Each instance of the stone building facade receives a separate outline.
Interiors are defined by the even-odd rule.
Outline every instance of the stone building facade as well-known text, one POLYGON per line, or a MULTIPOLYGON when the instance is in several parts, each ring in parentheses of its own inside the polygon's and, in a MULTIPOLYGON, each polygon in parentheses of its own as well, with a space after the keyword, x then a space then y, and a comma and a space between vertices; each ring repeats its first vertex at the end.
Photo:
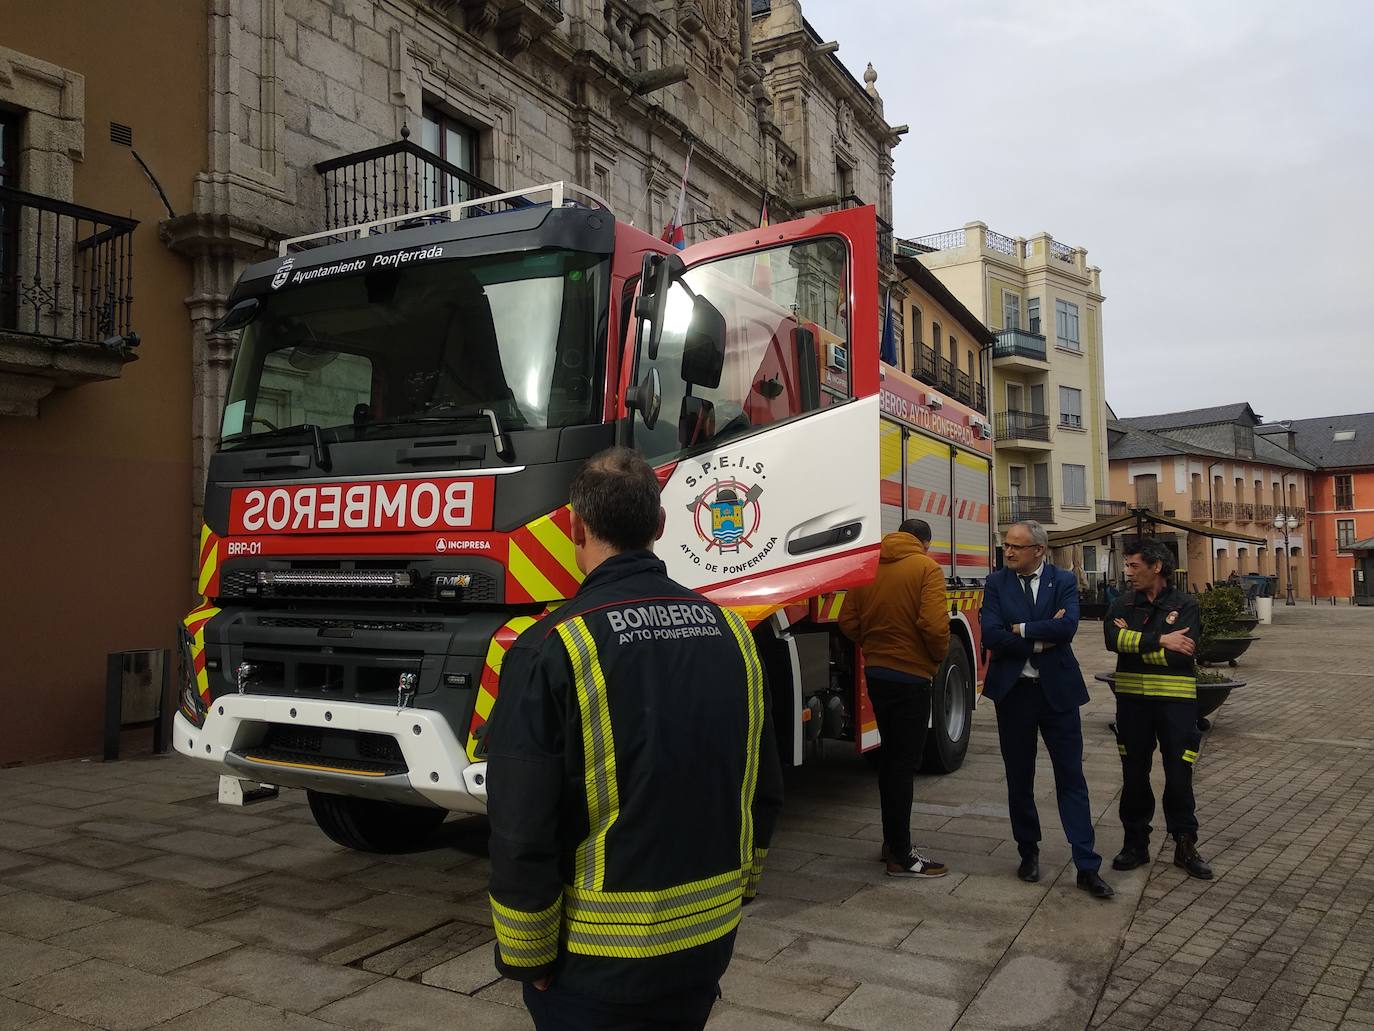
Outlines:
MULTIPOLYGON (((316 164, 420 135, 427 120, 461 140, 466 171, 501 191, 560 179, 577 182, 606 198, 619 217, 656 233, 672 214, 689 145, 691 149, 686 218, 688 242, 755 226, 766 190, 772 220, 859 202, 876 204, 884 225, 890 221, 894 147, 905 129, 887 124, 871 66, 860 85, 806 21, 794 0, 304 0, 209 0, 210 112, 206 169, 195 178, 193 212, 163 224, 164 240, 193 263, 195 286, 189 299, 194 378, 193 423, 198 483, 215 440, 234 339, 211 332, 241 266, 274 252, 276 240, 325 228, 327 197, 316 164)), ((882 250, 890 269, 890 241, 882 250)))

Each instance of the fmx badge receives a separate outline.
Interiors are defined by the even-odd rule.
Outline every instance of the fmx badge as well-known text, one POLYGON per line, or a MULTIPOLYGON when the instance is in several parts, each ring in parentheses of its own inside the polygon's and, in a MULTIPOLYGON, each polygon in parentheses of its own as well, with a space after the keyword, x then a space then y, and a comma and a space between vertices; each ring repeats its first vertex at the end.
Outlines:
POLYGON ((272 290, 280 289, 288 280, 293 267, 294 261, 292 256, 287 256, 275 272, 271 284, 272 290))
POLYGON ((719 554, 738 554, 745 547, 753 548, 752 538, 757 531, 761 521, 761 511, 758 500, 764 489, 757 483, 747 484, 737 479, 715 479, 687 508, 694 516, 696 532, 708 551, 714 550, 719 554))

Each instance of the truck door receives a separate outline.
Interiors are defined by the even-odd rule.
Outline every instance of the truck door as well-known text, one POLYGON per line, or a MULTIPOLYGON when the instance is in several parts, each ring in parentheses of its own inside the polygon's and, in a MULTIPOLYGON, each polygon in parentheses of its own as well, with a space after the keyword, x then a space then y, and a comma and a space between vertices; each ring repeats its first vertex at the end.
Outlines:
POLYGON ((668 287, 656 355, 642 342, 624 382, 634 407, 630 439, 664 475, 665 533, 656 550, 674 578, 726 605, 767 607, 868 579, 873 575, 880 538, 879 483, 877 240, 874 211, 870 206, 822 215, 702 243, 682 253, 685 269, 668 287), (703 373, 693 337, 703 301, 725 350, 703 373))

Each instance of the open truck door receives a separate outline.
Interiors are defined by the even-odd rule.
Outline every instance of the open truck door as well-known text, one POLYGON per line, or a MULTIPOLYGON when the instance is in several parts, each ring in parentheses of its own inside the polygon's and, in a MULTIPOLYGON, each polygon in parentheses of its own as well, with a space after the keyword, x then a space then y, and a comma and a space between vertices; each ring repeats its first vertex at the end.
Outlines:
POLYGON ((677 256, 652 255, 645 262, 634 332, 621 383, 622 414, 629 419, 630 440, 661 472, 667 521, 657 552, 673 578, 757 619, 782 604, 873 578, 880 541, 878 416, 879 388, 876 218, 870 206, 796 220, 697 244, 677 256))

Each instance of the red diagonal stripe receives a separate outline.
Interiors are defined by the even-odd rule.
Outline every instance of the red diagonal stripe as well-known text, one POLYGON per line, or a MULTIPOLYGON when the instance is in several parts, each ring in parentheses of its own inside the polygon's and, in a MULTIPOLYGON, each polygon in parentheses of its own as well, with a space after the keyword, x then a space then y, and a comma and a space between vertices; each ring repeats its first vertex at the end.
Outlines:
POLYGON ((571 598, 577 592, 579 585, 555 557, 551 555, 531 532, 524 526, 511 533, 511 540, 526 556, 564 598, 571 598))
POLYGON ((200 556, 200 566, 203 568, 208 561, 218 542, 218 538, 213 532, 208 535, 201 549, 200 556))

